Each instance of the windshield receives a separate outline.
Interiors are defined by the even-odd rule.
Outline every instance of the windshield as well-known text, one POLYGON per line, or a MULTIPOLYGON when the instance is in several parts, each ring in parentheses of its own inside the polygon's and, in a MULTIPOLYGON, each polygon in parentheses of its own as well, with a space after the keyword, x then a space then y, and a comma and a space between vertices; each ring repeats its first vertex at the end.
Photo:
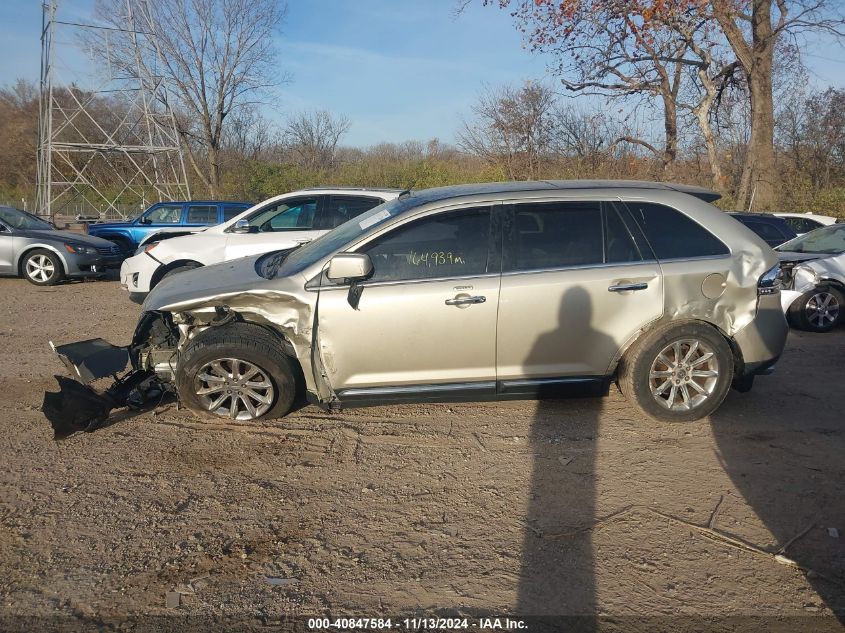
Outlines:
POLYGON ((398 198, 380 205, 344 223, 320 237, 291 253, 277 270, 274 276, 286 276, 299 273, 333 252, 342 248, 373 228, 382 224, 393 216, 402 201, 398 198))
POLYGON ((31 214, 13 208, 5 207, 0 207, 0 220, 14 229, 25 230, 52 230, 55 228, 47 222, 42 220, 31 214))
POLYGON ((786 252, 829 254, 836 254, 845 252, 845 225, 838 224, 817 229, 783 244, 777 248, 778 251, 786 252))

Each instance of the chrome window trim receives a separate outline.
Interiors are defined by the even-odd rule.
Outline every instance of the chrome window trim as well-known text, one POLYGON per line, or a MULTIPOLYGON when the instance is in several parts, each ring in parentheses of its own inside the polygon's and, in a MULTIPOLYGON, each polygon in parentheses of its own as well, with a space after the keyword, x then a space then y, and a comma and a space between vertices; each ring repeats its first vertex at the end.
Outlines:
POLYGON ((700 261, 730 259, 734 256, 732 252, 731 253, 722 255, 717 255, 697 256, 677 258, 667 258, 656 260, 660 263, 672 263, 679 262, 700 261))
POLYGON ((603 263, 593 264, 587 264, 547 268, 522 270, 503 272, 502 277, 529 274, 535 274, 555 272, 563 272, 571 270, 578 270, 599 269, 615 267, 629 267, 647 264, 659 264, 658 260, 653 259, 632 262, 603 263))
MULTIPOLYGON (((492 278, 499 277, 501 273, 495 272, 473 275, 417 279, 382 281, 372 282, 364 281, 357 284, 362 287, 370 287, 391 286, 409 284, 419 284, 423 283, 473 279, 492 278)), ((349 289, 350 284, 339 285, 313 286, 310 288, 305 289, 311 292, 325 290, 349 289)))

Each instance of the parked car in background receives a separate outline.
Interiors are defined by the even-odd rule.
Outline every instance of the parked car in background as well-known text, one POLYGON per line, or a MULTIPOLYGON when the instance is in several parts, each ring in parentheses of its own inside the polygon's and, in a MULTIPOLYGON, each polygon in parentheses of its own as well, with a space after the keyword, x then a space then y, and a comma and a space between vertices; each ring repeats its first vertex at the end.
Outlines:
POLYGON ((189 233, 193 230, 226 221, 240 214, 251 206, 251 203, 231 201, 184 201, 180 202, 165 202, 154 204, 135 219, 124 222, 101 222, 88 225, 87 230, 89 235, 104 238, 118 245, 125 256, 134 253, 141 241, 147 236, 154 233, 171 232, 189 233))
POLYGON ((789 225, 785 219, 777 217, 772 214, 762 213, 750 213, 732 212, 728 214, 733 217, 746 226, 765 241, 769 246, 773 248, 797 236, 795 230, 789 225))
POLYGON ((819 215, 808 212, 806 213, 778 213, 772 214, 778 217, 783 218, 787 223, 799 236, 821 227, 831 225, 837 223, 837 218, 831 216, 819 215))
MULTIPOLYGON (((406 193, 347 222, 303 247, 248 257, 187 272, 157 286, 148 297, 127 354, 135 370, 120 385, 157 378, 177 391, 182 402, 202 414, 245 420, 286 415, 300 389, 323 408, 400 402, 546 398, 572 394, 604 394, 615 380, 632 404, 654 419, 679 422, 700 419, 716 410, 732 385, 747 391, 756 375, 770 373, 784 348, 788 327, 779 303, 780 268, 777 256, 759 237, 708 203, 719 195, 698 187, 622 181, 538 181, 455 186, 406 193)), ((68 345, 76 358, 64 355, 71 368, 78 367, 87 345, 92 354, 109 344, 101 341, 68 345)))
POLYGON ((237 258, 296 246, 308 242, 341 224, 388 200, 396 198, 402 191, 396 189, 318 188, 297 191, 276 196, 258 204, 219 226, 211 227, 196 233, 145 245, 139 253, 123 262, 120 275, 122 285, 128 290, 133 301, 142 302, 147 293, 166 277, 188 270, 237 258))
POLYGON ((73 232, 57 230, 53 225, 29 213, 8 207, 0 207, 0 276, 21 276, 35 285, 44 286, 54 285, 66 278, 102 276, 108 268, 118 267, 122 259, 119 249, 112 243, 106 240, 73 232))
POLYGON ((781 294, 783 308, 791 325, 800 329, 817 332, 826 332, 845 321, 845 224, 835 224, 817 229, 777 247, 784 275, 784 288, 781 294))

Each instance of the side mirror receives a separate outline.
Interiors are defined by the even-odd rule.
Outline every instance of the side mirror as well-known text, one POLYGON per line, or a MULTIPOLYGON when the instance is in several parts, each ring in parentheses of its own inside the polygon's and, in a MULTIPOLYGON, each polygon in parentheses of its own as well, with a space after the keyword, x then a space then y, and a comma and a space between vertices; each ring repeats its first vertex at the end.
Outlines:
POLYGON ((369 255, 356 253, 342 253, 335 255, 331 260, 326 275, 331 281, 338 281, 342 280, 359 281, 367 278, 373 272, 373 265, 369 255))
POLYGON ((230 230, 234 233, 250 233, 252 230, 248 220, 244 219, 239 219, 233 226, 230 230))
POLYGON ((148 218, 144 217, 140 217, 142 218, 139 218, 138 223, 143 225, 152 224, 152 221, 148 218))

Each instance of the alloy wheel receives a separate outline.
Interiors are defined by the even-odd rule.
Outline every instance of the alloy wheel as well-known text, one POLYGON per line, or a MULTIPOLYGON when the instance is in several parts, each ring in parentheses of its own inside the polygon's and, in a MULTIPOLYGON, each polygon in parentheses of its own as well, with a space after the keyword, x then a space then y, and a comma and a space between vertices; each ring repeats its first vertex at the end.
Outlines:
POLYGON ((805 304, 805 313, 810 324, 815 327, 824 329, 831 326, 837 321, 840 311, 840 306, 837 297, 832 293, 825 291, 819 291, 810 297, 805 304))
POLYGON ((709 399, 715 390, 719 379, 719 361, 714 351, 705 341, 694 339, 684 339, 670 343, 660 352, 652 363, 649 374, 649 387, 654 398, 664 408, 675 411, 689 411, 699 406, 709 399))
POLYGON ((275 391, 268 373, 255 364, 237 358, 223 358, 206 363, 194 377, 194 392, 206 410, 215 415, 240 420, 251 420, 259 417, 268 411, 274 402, 275 391))
POLYGON ((55 266, 52 261, 47 255, 41 254, 37 254, 27 259, 25 266, 27 276, 36 282, 45 283, 51 279, 55 273, 55 266))

